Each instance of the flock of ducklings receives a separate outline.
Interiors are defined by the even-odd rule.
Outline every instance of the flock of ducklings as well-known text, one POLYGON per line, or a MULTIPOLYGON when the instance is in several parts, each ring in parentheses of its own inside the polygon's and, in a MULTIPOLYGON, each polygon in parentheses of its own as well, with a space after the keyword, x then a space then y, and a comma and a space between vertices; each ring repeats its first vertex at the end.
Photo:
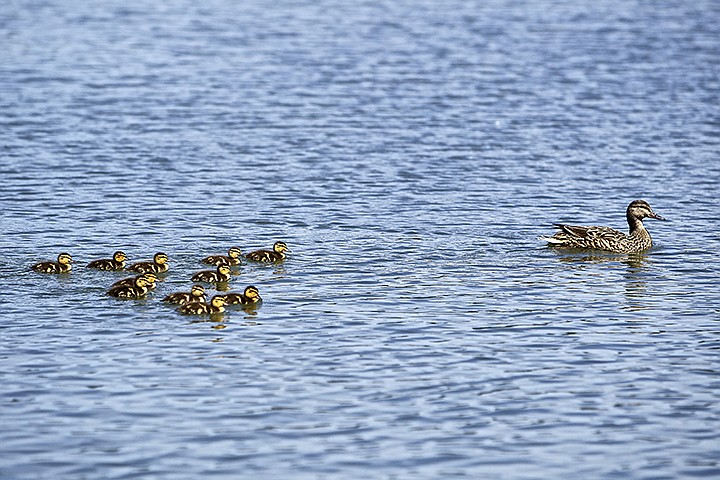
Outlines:
MULTIPOLYGON (((126 267, 127 255, 121 251, 116 251, 111 259, 101 259, 90 262, 86 267, 108 271, 129 271, 138 275, 120 280, 111 285, 106 294, 114 297, 126 299, 142 299, 157 286, 158 275, 169 271, 168 255, 162 252, 156 253, 152 261, 145 261, 132 264, 126 267)), ((229 293, 214 295, 208 303, 203 285, 195 283, 188 292, 178 292, 167 295, 162 301, 172 304, 179 305, 178 310, 182 313, 196 315, 222 313, 227 305, 256 305, 263 301, 256 286, 246 286, 243 293, 229 293)), ((240 265, 242 254, 240 247, 232 246, 226 255, 212 255, 204 258, 199 262, 215 266, 216 270, 203 270, 196 273, 190 278, 192 282, 214 283, 227 282, 230 278, 231 267, 240 265)), ((273 249, 252 251, 244 256, 247 260, 258 262, 273 263, 283 261, 286 257, 286 252, 290 251, 285 242, 279 241, 273 245, 273 249)), ((35 264, 31 268, 35 271, 43 273, 70 273, 73 261, 70 254, 63 252, 58 255, 57 262, 46 261, 35 264)))

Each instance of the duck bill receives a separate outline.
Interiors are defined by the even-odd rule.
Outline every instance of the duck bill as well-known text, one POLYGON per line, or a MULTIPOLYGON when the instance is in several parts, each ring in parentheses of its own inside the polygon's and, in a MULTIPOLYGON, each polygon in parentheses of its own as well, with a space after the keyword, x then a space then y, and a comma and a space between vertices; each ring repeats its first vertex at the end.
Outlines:
POLYGON ((667 221, 667 219, 666 218, 659 215, 654 212, 648 217, 655 219, 663 221, 667 221))

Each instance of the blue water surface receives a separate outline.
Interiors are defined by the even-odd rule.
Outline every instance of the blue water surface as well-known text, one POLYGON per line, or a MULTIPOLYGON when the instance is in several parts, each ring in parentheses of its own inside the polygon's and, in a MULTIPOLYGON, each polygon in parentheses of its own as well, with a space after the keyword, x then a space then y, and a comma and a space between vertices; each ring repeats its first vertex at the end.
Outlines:
POLYGON ((0 479, 419 479, 458 478, 672 479, 720 477, 720 296, 718 286, 720 151, 720 2, 442 0, 262 1, 10 0, 0 10, 0 386, 0 479), (265 302, 257 309, 232 308, 216 319, 186 317, 160 301, 165 294, 188 289, 202 257, 239 245, 245 251, 270 247, 277 239, 286 241, 293 251, 283 264, 244 264, 225 288, 235 292, 256 284, 265 302), (605 225, 625 230, 624 208, 635 198, 643 198, 670 222, 646 221, 656 245, 636 256, 550 250, 537 237, 553 233, 552 222, 605 225), (123 301, 104 295, 110 284, 128 274, 85 269, 88 261, 109 256, 120 248, 135 262, 168 252, 171 269, 147 300, 123 301), (42 275, 28 270, 32 263, 53 258, 67 250, 77 262, 69 275, 42 275))

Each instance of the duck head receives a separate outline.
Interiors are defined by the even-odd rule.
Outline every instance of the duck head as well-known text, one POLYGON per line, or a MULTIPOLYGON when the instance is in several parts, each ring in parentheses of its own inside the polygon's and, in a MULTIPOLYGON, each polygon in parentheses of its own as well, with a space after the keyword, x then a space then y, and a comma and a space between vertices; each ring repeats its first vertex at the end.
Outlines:
POLYGON ((211 301, 211 305, 216 308, 221 308, 225 306, 226 305, 226 301, 225 296, 221 295, 216 295, 212 297, 211 301))
POLYGON ((627 209, 627 215, 628 219, 634 218, 635 219, 641 220, 645 218, 651 218, 664 221, 667 219, 654 212, 650 205, 646 201, 642 200, 636 200, 631 202, 627 209))
POLYGON ((244 296, 254 301, 258 301, 260 297, 259 292, 259 290, 254 286, 249 286, 245 288, 244 292, 244 296))
POLYGON ((290 251, 286 243, 281 241, 277 241, 273 246, 273 250, 278 253, 289 252, 291 252, 290 251))

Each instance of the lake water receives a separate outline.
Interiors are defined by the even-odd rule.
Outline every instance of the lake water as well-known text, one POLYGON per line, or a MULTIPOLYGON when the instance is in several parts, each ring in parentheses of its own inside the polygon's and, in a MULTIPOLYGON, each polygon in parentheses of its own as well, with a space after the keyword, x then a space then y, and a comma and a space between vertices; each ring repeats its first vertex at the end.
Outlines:
POLYGON ((562 478, 645 479, 720 478, 720 207, 720 3, 713 1, 388 1, 160 1, 9 0, 0 9, 0 276, 2 280, 0 334, 0 479, 315 479, 562 478), (244 265, 228 284, 233 292, 256 284, 265 302, 254 312, 232 308, 216 321, 196 321, 159 302, 166 293, 187 289, 200 258, 239 244, 245 251, 267 247, 283 239, 293 251, 282 265, 244 265), (643 256, 597 255, 548 249, 537 237, 553 233, 552 222, 606 225, 625 230, 624 208, 635 198, 644 198, 670 222, 646 221, 656 245, 643 256), (87 270, 83 265, 118 249, 137 262, 165 250, 172 269, 146 301, 122 301, 104 295, 109 285, 125 274, 87 270), (77 263, 70 275, 41 275, 27 268, 62 251, 70 251, 77 263))

